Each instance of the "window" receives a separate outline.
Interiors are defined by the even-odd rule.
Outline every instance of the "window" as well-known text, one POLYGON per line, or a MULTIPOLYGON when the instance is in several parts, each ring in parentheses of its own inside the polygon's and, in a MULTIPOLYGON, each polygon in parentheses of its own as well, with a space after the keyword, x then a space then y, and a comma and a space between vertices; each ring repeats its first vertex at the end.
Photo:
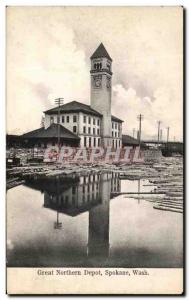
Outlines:
POLYGON ((114 139, 113 141, 113 149, 114 147, 114 139))
POLYGON ((86 133, 86 128, 87 127, 83 126, 83 133, 86 133))
POLYGON ((91 137, 89 137, 89 147, 91 147, 91 137))
POLYGON ((116 150, 117 148, 117 140, 115 141, 116 143, 116 150))
POLYGON ((121 141, 119 139, 119 148, 121 145, 121 141))
POLYGON ((83 116, 83 122, 86 123, 86 116, 83 116))
POLYGON ((69 117, 68 115, 66 119, 67 123, 69 123, 69 117))
POLYGON ((115 132, 115 137, 117 137, 117 132, 115 132))
POLYGON ((91 117, 88 117, 88 123, 91 124, 91 117))
POLYGON ((112 138, 113 136, 113 130, 112 132, 112 138))
POLYGON ((99 118, 97 122, 98 126, 100 125, 100 121, 99 118))
POLYGON ((91 132, 91 128, 89 126, 88 128, 88 134, 92 133, 91 132))
POLYGON ((86 147, 87 138, 85 136, 84 139, 84 147, 86 147))
POLYGON ((93 118, 93 125, 95 125, 96 121, 95 123, 95 118, 93 118))
POLYGON ((98 148, 100 145, 100 137, 98 140, 98 148))
POLYGON ((114 127, 114 123, 112 121, 112 130, 114 127))
POLYGON ((117 129, 117 123, 115 123, 115 129, 117 129))
POLYGON ((61 117, 57 116, 57 121, 58 125, 60 122, 60 118, 61 117))
POLYGON ((54 122, 54 117, 52 115, 50 118, 50 124, 53 124, 54 122))
POLYGON ((96 138, 94 138, 94 147, 96 147, 96 138))
POLYGON ((95 128, 93 128, 93 133, 95 136, 95 128))
POLYGON ((66 122, 65 121, 65 119, 63 115, 62 117, 62 123, 66 122))
POLYGON ((83 184, 83 188, 81 189, 83 189, 83 193, 85 193, 85 186, 83 184))
POLYGON ((102 63, 95 63, 94 65, 94 69, 97 69, 98 70, 102 68, 102 63))
POLYGON ((73 126, 73 132, 76 133, 77 131, 77 126, 73 126))
POLYGON ((73 117, 73 121, 74 123, 77 122, 77 116, 75 114, 73 117))
POLYGON ((97 130, 97 134, 99 135, 100 134, 100 130, 98 128, 97 130))
POLYGON ((76 187, 72 187, 72 194, 74 195, 76 192, 76 187))

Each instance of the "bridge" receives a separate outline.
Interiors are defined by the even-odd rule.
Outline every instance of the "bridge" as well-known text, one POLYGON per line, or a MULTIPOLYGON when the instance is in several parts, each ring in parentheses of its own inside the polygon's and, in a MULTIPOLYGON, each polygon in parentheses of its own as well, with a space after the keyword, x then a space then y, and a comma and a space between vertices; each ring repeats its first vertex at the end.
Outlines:
POLYGON ((150 140, 142 140, 141 143, 148 144, 155 144, 162 145, 166 144, 171 146, 174 145, 183 145, 183 142, 177 141, 168 141, 170 142, 164 141, 150 140))
POLYGON ((143 140, 141 143, 144 145, 148 146, 152 146, 153 145, 157 147, 157 148, 161 150, 163 155, 168 156, 172 155, 174 153, 178 153, 182 155, 183 155, 183 142, 175 141, 168 141, 170 142, 164 141, 159 141, 159 142, 156 140, 143 140))

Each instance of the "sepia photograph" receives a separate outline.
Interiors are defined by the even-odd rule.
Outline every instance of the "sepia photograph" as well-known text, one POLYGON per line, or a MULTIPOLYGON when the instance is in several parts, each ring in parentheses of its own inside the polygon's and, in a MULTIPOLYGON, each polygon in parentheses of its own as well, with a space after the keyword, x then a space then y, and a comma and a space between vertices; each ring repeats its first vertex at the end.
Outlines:
POLYGON ((6 220, 6 242, 7 294, 183 294, 184 245, 183 192, 183 162, 184 158, 183 119, 183 6, 157 7, 108 6, 104 7, 34 6, 7 6, 6 11, 6 220), (60 287, 62 276, 69 286, 72 279, 72 288, 60 287))

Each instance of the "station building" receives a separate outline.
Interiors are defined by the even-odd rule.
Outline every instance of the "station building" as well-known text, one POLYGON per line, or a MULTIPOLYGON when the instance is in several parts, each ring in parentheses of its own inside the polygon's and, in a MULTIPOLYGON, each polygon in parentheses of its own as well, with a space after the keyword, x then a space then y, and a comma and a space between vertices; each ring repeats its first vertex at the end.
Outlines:
POLYGON ((90 72, 91 82, 90 106, 80 102, 74 101, 55 107, 44 112, 45 116, 44 121, 44 127, 26 133, 21 136, 27 145, 46 147, 50 144, 54 146, 57 142, 58 135, 60 136, 60 145, 87 147, 103 147, 122 148, 122 125, 123 121, 117 117, 111 114, 112 96, 112 60, 102 42, 91 57, 91 68, 90 72))

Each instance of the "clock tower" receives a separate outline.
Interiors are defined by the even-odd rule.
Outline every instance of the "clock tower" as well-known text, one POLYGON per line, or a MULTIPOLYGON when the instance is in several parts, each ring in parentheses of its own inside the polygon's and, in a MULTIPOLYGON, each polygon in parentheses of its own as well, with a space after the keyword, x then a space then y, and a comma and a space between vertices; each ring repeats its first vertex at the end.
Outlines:
POLYGON ((111 125, 111 90, 112 68, 112 60, 105 48, 102 42, 91 57, 91 72, 90 70, 91 76, 91 107, 99 112, 103 115, 101 127, 102 129, 101 136, 102 134, 102 146, 106 147, 108 146, 112 146, 111 125))

